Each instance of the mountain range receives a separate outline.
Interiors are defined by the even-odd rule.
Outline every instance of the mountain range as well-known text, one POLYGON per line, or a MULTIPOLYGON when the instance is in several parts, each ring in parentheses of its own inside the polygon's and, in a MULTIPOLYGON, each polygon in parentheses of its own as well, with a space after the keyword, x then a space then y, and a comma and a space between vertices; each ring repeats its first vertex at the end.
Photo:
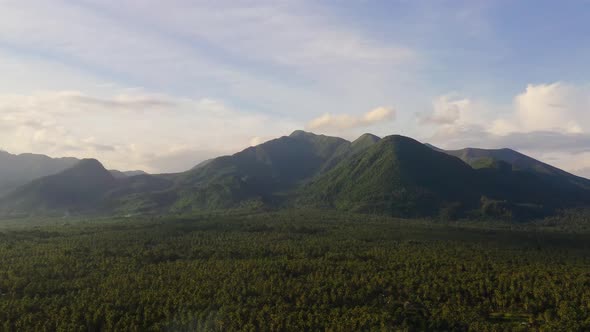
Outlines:
POLYGON ((153 175, 138 173, 127 174, 106 170, 98 161, 91 159, 78 160, 70 159, 54 172, 37 173, 37 178, 17 187, 0 199, 0 213, 9 215, 36 214, 158 214, 169 213, 188 214, 200 211, 235 209, 272 209, 302 207, 320 208, 408 217, 438 217, 451 219, 465 217, 523 219, 544 216, 561 209, 587 206, 590 202, 590 180, 573 175, 510 149, 489 150, 469 148, 461 150, 446 151, 404 136, 394 135, 381 138, 367 133, 351 142, 341 138, 296 131, 291 134, 246 149, 233 155, 215 158, 202 163, 185 172, 173 174, 153 175))
MULTIPOLYGON (((81 161, 79 159, 70 157, 62 158, 53 158, 40 154, 25 153, 16 155, 0 150, 0 197, 36 179, 47 176, 56 174, 74 166, 81 161)), ((122 178, 146 173, 142 171, 127 171, 109 170, 115 177, 122 178)))

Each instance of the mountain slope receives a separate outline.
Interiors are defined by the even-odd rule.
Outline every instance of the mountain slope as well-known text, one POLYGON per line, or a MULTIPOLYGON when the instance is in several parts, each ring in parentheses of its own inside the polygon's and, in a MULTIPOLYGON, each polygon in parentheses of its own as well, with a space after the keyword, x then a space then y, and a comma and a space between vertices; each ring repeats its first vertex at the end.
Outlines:
POLYGON ((109 171, 115 178, 119 178, 119 179, 136 176, 141 175, 146 175, 147 173, 143 171, 139 170, 128 171, 110 170, 109 171))
POLYGON ((35 180, 21 187, 0 200, 0 213, 100 213, 104 214, 165 213, 189 213, 197 211, 242 208, 280 208, 286 206, 320 207, 409 217, 442 215, 455 217, 464 215, 514 219, 535 217, 564 208, 590 205, 590 182, 511 150, 468 149, 457 151, 444 151, 403 136, 394 135, 381 138, 367 133, 352 142, 339 138, 297 131, 289 136, 284 136, 244 150, 233 155, 214 158, 182 173, 158 175, 115 176, 95 160, 82 160, 73 167, 58 173, 35 180), (480 160, 491 160, 486 165, 480 160))
POLYGON ((319 177, 302 190, 300 202, 362 212, 386 213, 401 216, 432 216, 448 210, 487 214, 491 216, 528 217, 550 212, 556 209, 590 204, 590 191, 585 184, 586 180, 557 169, 550 173, 517 168, 505 161, 495 159, 490 166, 476 169, 451 154, 402 136, 390 136, 384 138, 368 149, 343 161, 331 171, 319 177))
POLYGON ((139 193, 161 191, 171 187, 172 182, 162 178, 158 178, 145 174, 121 178, 117 178, 109 171, 105 169, 101 163, 94 159, 82 159, 74 166, 56 174, 36 179, 12 192, 0 200, 0 211, 6 214, 57 213, 110 213, 130 197, 139 193))
POLYGON ((4 151, 0 151, 0 197, 11 191, 33 180, 41 177, 58 173, 75 165, 79 160, 75 158, 51 158, 47 156, 38 154, 30 154, 30 153, 15 155, 4 151))
POLYGON ((175 205, 177 210, 190 210, 206 208, 225 208, 239 205, 246 201, 254 201, 260 203, 266 203, 273 202, 280 198, 276 194, 287 191, 317 174, 324 164, 328 160, 340 151, 349 147, 349 142, 341 138, 318 135, 301 131, 295 131, 290 136, 286 136, 266 142, 257 146, 248 148, 233 155, 216 158, 208 162, 178 176, 176 182, 176 189, 179 194, 179 198, 175 205))
POLYGON ((332 170, 317 179, 304 188, 302 192, 302 202, 318 202, 338 208, 364 212, 384 212, 400 215, 432 215, 447 201, 461 201, 474 204, 473 197, 475 182, 475 172, 467 165, 457 158, 433 150, 410 138, 395 135, 386 137, 364 151, 345 160, 332 170))
POLYGON ((569 173, 545 163, 513 150, 505 148, 501 149, 490 149, 467 148, 458 150, 438 150, 451 155, 456 156, 476 169, 491 168, 496 168, 501 167, 501 162, 509 164, 511 169, 515 171, 522 171, 555 177, 557 181, 561 181, 566 180, 571 183, 590 189, 590 180, 569 173))
POLYGON ((95 208, 99 208, 103 194, 116 186, 116 179, 95 159, 83 159, 74 166, 57 174, 38 179, 18 189, 4 198, 0 203, 4 210, 22 211, 83 210, 95 208))

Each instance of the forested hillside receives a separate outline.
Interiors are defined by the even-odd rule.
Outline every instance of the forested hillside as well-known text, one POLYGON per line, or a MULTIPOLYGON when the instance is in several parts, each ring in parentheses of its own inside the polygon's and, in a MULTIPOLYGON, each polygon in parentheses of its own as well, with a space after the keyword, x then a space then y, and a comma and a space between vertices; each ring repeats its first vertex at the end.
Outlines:
POLYGON ((202 163, 185 172, 175 174, 126 176, 122 173, 109 172, 96 160, 93 167, 81 167, 86 161, 60 173, 39 179, 21 187, 0 200, 0 213, 11 215, 35 214, 154 215, 171 213, 188 215, 204 211, 231 210, 267 211, 288 208, 319 208, 407 217, 437 217, 454 220, 462 218, 520 220, 539 218, 556 213, 560 210, 588 206, 590 202, 590 180, 580 178, 511 150, 466 149, 459 151, 444 151, 404 136, 394 135, 381 138, 367 133, 352 142, 339 138, 299 131, 246 149, 233 155, 215 158, 202 163))
POLYGON ((33 154, 29 153, 16 155, 0 150, 0 196, 4 195, 17 188, 28 183, 33 180, 46 176, 55 174, 75 165, 79 160, 75 158, 51 158, 47 156, 38 154, 33 154))

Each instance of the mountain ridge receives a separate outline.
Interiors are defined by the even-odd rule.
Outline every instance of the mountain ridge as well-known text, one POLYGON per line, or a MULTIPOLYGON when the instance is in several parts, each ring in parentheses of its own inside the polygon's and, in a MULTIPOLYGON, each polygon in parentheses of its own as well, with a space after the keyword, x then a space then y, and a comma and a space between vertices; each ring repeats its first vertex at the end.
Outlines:
POLYGON ((467 216, 481 216, 493 218, 528 218, 552 213, 559 209, 586 205, 590 203, 590 180, 577 177, 512 150, 463 149, 448 152, 401 135, 392 135, 381 138, 371 134, 364 134, 352 142, 341 138, 299 131, 247 148, 232 155, 217 157, 181 173, 158 175, 145 174, 128 177, 115 177, 96 160, 88 159, 80 161, 76 166, 57 174, 44 177, 19 188, 15 193, 0 201, 0 210, 14 212, 58 211, 99 212, 106 214, 165 213, 191 214, 198 211, 236 209, 279 209, 285 207, 315 207, 408 217, 433 217, 442 215, 452 218, 467 216), (472 165, 482 158, 489 158, 491 162, 472 165))

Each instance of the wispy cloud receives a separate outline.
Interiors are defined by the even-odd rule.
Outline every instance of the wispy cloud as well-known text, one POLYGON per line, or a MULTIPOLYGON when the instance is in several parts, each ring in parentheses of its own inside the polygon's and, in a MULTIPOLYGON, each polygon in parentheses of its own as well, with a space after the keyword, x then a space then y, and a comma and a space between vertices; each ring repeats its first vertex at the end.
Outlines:
POLYGON ((297 114, 295 105, 300 105, 308 112, 331 106, 353 111, 359 99, 364 101, 388 95, 385 82, 396 72, 396 76, 418 57, 417 52, 405 45, 381 41, 345 22, 339 20, 313 2, 293 2, 257 1, 245 3, 235 2, 127 2, 89 1, 76 3, 35 3, 11 2, 3 6, 0 16, 0 47, 38 55, 129 85, 146 85, 150 90, 179 92, 194 98, 208 96, 257 105, 260 110, 297 114), (339 93, 340 99, 320 98, 339 93), (346 93, 350 89, 356 89, 356 94, 346 93))

